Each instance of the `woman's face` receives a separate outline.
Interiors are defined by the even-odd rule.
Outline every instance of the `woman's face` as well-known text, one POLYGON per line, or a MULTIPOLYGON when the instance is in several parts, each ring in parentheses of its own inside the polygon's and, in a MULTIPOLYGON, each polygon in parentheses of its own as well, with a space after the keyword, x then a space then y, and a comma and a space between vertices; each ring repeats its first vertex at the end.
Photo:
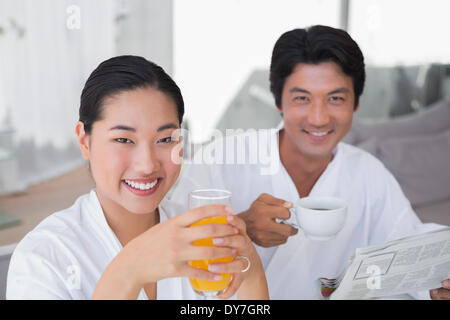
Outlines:
POLYGON ((90 136, 84 133, 83 124, 79 122, 76 129, 79 139, 80 147, 84 158, 90 161, 91 171, 96 184, 96 192, 101 200, 108 202, 108 207, 117 205, 135 214, 143 214, 153 212, 177 179, 180 171, 180 161, 178 161, 182 151, 178 139, 172 139, 172 135, 179 126, 175 103, 169 96, 153 88, 141 88, 136 90, 126 91, 108 98, 103 104, 101 120, 94 122, 90 136))

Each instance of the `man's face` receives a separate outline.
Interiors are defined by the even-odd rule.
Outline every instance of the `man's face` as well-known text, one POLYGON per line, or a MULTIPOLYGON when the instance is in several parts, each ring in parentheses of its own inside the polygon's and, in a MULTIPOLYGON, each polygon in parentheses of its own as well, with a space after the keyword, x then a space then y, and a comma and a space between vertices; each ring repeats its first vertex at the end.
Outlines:
POLYGON ((298 64, 286 79, 282 93, 281 105, 278 110, 283 113, 286 145, 292 148, 293 152, 300 153, 305 157, 313 160, 326 158, 331 156, 333 150, 339 142, 351 128, 353 113, 359 106, 354 108, 355 99, 352 78, 346 75, 335 62, 324 62, 319 64, 298 64))

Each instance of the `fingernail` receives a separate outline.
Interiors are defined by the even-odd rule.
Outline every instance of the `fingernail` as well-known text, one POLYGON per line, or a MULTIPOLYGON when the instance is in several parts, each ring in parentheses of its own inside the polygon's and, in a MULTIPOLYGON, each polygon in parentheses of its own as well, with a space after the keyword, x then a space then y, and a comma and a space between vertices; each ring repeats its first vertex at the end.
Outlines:
POLYGON ((232 254, 235 255, 237 251, 236 249, 232 249, 232 254))
POLYGON ((217 281, 222 280, 222 276, 220 275, 216 275, 215 277, 214 275, 214 280, 217 281))
POLYGON ((213 244, 215 245, 219 245, 224 243, 224 239, 222 238, 213 238, 213 244))
POLYGON ((227 215, 226 220, 229 222, 233 222, 234 220, 234 216, 232 215, 228 216, 227 215))
POLYGON ((443 287, 447 289, 450 289, 450 280, 447 280, 443 281, 443 287))
POLYGON ((292 202, 286 202, 282 205, 286 208, 288 208, 292 207, 293 203, 292 205, 292 202))
POLYGON ((226 207, 225 205, 225 211, 230 212, 228 213, 233 213, 233 208, 232 207, 227 205, 226 207))
MULTIPOLYGON (((218 270, 218 266, 214 264, 209 264, 208 267, 208 271, 213 272, 217 272, 218 270)), ((219 276, 221 277, 220 274, 219 276)))
POLYGON ((435 295, 439 294, 438 293, 438 290, 436 289, 434 290, 432 290, 432 294, 435 295))
POLYGON ((237 234, 239 233, 239 230, 237 228, 233 228, 234 233, 237 234))

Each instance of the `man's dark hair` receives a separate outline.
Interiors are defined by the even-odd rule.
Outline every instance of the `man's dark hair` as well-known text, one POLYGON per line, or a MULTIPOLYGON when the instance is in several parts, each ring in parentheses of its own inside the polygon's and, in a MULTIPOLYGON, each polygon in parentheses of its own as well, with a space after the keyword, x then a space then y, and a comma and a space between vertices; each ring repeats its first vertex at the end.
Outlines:
POLYGON ((154 63, 149 61, 142 57, 129 55, 124 55, 111 58, 101 63, 91 74, 87 80, 81 95, 81 101, 79 111, 79 121, 83 122, 85 132, 90 135, 93 123, 101 119, 102 113, 103 103, 105 99, 119 93, 140 88, 151 87, 166 94, 173 99, 176 106, 179 123, 181 124, 184 113, 184 102, 179 88, 171 77, 159 66, 154 63))
POLYGON ((355 98, 355 109, 359 102, 359 99, 363 91, 365 79, 365 68, 363 55, 359 47, 346 31, 326 26, 317 25, 304 29, 294 29, 283 34, 277 41, 273 50, 270 71, 270 89, 275 99, 276 106, 281 108, 281 97, 286 78, 292 73, 294 69, 299 63, 312 64, 318 64, 324 62, 333 62, 340 66, 343 72, 352 78, 355 98))

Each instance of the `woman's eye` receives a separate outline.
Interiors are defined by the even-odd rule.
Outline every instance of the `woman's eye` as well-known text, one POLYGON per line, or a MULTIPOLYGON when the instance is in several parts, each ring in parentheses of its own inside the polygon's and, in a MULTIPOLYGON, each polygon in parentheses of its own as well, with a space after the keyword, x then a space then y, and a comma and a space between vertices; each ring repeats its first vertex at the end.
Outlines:
POLYGON ((132 141, 130 139, 126 138, 116 138, 118 139, 113 139, 116 141, 120 143, 132 143, 132 141))
POLYGON ((166 137, 164 138, 160 139, 159 138, 158 143, 169 143, 173 141, 176 141, 171 137, 166 137))

